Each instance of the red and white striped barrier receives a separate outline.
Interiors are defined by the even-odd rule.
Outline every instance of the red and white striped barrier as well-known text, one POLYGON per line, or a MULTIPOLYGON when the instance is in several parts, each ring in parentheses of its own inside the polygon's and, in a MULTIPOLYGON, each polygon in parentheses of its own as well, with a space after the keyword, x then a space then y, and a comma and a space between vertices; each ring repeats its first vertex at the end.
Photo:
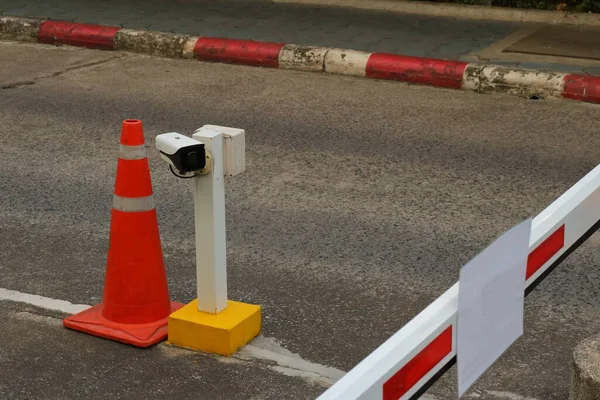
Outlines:
POLYGON ((11 17, 0 17, 0 39, 4 38, 58 45, 68 45, 107 50, 121 50, 177 58, 193 58, 206 61, 347 75, 478 92, 502 92, 530 98, 562 97, 586 102, 600 103, 600 77, 538 71, 490 65, 381 53, 371 53, 346 49, 315 47, 290 44, 219 38, 192 36, 59 21, 48 21, 11 17))
MULTIPOLYGON (((317 400, 416 400, 442 375, 455 363, 457 343, 457 314, 459 283, 456 283, 325 392, 317 400)), ((533 219, 529 244, 530 250, 526 271, 526 295, 573 251, 600 227, 600 165, 583 178, 533 219)))

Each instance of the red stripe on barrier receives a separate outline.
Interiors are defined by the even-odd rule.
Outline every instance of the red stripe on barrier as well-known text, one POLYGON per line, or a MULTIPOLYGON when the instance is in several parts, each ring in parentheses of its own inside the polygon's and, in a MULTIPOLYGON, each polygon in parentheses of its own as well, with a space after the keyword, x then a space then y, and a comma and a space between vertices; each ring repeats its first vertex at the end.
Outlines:
POLYGON ((554 232, 532 251, 529 255, 527 263, 526 276, 526 280, 536 273, 542 266, 560 250, 564 247, 564 243, 565 225, 563 225, 554 232))
POLYGON ((467 62, 450 61, 381 53, 380 53, 373 53, 369 58, 366 68, 366 76, 371 78, 400 81, 434 86, 447 88, 460 89, 462 84, 464 70, 468 64, 467 62))
POLYGON ((46 44, 64 44, 84 47, 96 49, 114 49, 114 40, 115 34, 122 28, 116 27, 95 25, 55 21, 45 21, 40 24, 38 35, 38 42, 46 44))
POLYGON ((413 386, 435 367, 438 363, 451 353, 452 349, 452 326, 450 326, 444 331, 403 367, 385 382, 383 386, 383 400, 397 400, 410 390, 413 386))
POLYGON ((596 76, 567 75, 564 79, 564 89, 562 95, 563 97, 586 102, 596 103, 600 103, 600 77, 596 76))
POLYGON ((241 40, 217 38, 201 37, 196 43, 194 49, 194 56, 198 59, 212 61, 246 65, 268 67, 279 67, 279 53, 281 49, 285 44, 245 40, 241 40))

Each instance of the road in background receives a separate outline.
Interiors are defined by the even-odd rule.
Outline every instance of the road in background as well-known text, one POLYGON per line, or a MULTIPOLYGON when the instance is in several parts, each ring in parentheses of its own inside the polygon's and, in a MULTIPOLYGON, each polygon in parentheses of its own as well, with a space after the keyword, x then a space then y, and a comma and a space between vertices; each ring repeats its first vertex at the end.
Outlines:
MULTIPOLYGON (((273 3, 267 0, 138 0, 124 2, 117 0, 102 0, 94 2, 83 2, 72 0, 0 0, 0 16, 22 16, 124 27, 194 35, 288 43, 316 46, 345 48, 370 52, 381 52, 453 60, 479 61, 509 66, 583 74, 600 75, 600 61, 580 60, 586 56, 569 59, 537 57, 515 53, 502 53, 504 49, 543 25, 514 22, 475 20, 325 6, 273 3)), ((597 33, 589 32, 590 38, 597 33)))
MULTIPOLYGON (((227 181, 227 224, 230 298, 263 305, 263 335, 307 360, 347 371, 456 281, 460 267, 505 230, 541 210, 599 163, 598 106, 565 101, 538 102, 510 97, 459 92, 364 79, 146 57, 138 55, 1 42, 0 51, 0 158, 0 235, 3 257, 0 263, 0 287, 89 305, 101 301, 114 177, 121 120, 138 117, 144 122, 168 277, 173 300, 189 303, 195 295, 194 233, 191 183, 174 177, 154 150, 154 136, 172 130, 189 135, 204 123, 246 128, 247 172, 227 181)), ((14 303, 0 302, 3 315, 0 373, 0 392, 7 398, 74 396, 85 392, 91 398, 126 393, 136 381, 136 392, 155 398, 168 397, 170 384, 182 399, 198 393, 222 393, 210 398, 282 398, 314 398, 324 387, 303 378, 283 376, 261 363, 225 365, 219 357, 174 353, 188 361, 175 362, 164 354, 164 344, 146 352, 67 330, 53 322, 35 321, 37 314, 14 303), (161 393, 150 379, 165 381, 161 393)), ((489 371, 470 394, 471 398, 563 400, 569 391, 571 351, 580 340, 600 330, 597 290, 600 242, 593 236, 527 298, 525 336, 489 371)), ((456 398, 454 369, 430 390, 440 399, 456 398)))
POLYGON ((160 0, 135 1, 104 0, 93 2, 82 2, 71 0, 30 1, 22 0, 0 0, 0 15, 37 17, 76 22, 118 26, 128 28, 196 35, 290 43, 318 46, 347 48, 372 52, 384 52, 453 59, 487 46, 518 28, 519 24, 496 22, 460 20, 445 18, 340 8, 287 4, 277 4, 261 0, 176 0, 167 2, 160 0))

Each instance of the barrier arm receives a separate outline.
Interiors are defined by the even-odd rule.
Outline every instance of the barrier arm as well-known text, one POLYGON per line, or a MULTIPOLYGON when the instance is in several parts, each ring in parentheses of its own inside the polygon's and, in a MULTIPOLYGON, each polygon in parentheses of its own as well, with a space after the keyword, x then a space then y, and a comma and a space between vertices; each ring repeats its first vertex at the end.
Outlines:
MULTIPOLYGON (((449 289, 321 395, 317 400, 365 400, 369 399, 396 400, 416 400, 456 362, 457 311, 459 283, 457 282, 449 289)), ((597 166, 532 220, 530 240, 530 251, 527 264, 525 296, 532 291, 550 272, 600 227, 600 166, 597 166)))

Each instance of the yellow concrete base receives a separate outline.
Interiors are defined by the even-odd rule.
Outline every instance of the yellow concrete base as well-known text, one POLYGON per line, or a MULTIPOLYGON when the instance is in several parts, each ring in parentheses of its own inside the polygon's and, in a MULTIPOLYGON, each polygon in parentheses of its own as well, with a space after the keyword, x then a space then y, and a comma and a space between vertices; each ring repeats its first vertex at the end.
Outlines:
POLYGON ((228 356, 234 353, 258 335, 261 329, 261 306, 232 301, 229 301, 226 309, 217 314, 200 312, 197 307, 197 299, 169 315, 168 324, 168 340, 171 344, 196 350, 228 356))

